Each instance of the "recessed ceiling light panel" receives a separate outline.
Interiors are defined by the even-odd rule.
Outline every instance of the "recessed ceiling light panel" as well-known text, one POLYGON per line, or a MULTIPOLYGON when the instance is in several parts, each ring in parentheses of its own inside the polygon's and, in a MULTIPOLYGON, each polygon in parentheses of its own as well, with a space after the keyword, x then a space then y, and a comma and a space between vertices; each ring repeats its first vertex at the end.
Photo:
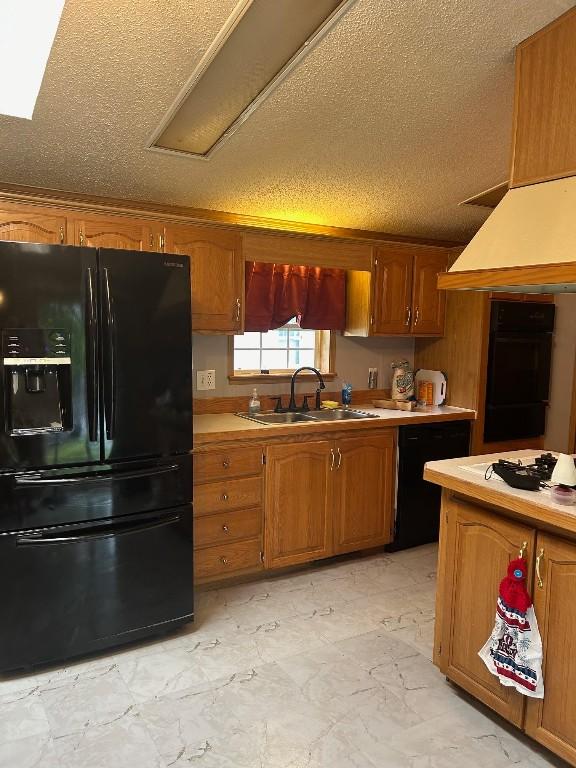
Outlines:
POLYGON ((0 90, 0 114, 22 118, 31 119, 63 8, 65 0, 0 0, 1 14, 0 70, 2 86, 0 90))
POLYGON ((230 18, 206 53, 181 93, 150 141, 150 148, 206 158, 241 124, 272 91, 302 57, 356 0, 241 0, 230 18))

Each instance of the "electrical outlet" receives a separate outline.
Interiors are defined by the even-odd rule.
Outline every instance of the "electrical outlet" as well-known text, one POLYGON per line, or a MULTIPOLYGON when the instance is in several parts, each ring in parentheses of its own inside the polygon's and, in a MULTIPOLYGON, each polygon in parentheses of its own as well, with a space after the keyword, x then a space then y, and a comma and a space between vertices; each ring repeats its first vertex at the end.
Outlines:
POLYGON ((215 370, 204 370, 202 371, 197 371, 197 388, 200 392, 200 390, 214 390, 216 385, 215 384, 215 370))

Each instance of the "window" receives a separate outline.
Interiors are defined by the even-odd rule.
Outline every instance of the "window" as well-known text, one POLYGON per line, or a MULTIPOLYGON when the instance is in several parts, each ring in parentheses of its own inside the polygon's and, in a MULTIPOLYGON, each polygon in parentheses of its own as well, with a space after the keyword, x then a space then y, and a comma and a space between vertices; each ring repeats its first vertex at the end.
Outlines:
POLYGON ((294 318, 282 328, 265 332, 249 332, 233 337, 232 352, 231 379, 244 380, 248 378, 276 378, 290 375, 296 369, 302 366, 312 366, 327 374, 333 373, 333 354, 331 354, 331 335, 329 331, 304 330, 299 327, 294 318))

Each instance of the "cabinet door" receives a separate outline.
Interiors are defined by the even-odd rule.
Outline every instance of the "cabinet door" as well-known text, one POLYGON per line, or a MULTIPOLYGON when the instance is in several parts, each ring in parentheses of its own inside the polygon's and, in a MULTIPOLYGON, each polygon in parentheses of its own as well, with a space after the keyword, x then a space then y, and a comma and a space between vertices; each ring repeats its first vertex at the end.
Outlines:
POLYGON ((442 622, 450 628, 447 674, 449 678, 518 727, 522 725, 524 710, 524 697, 512 688, 502 686, 490 672, 477 654, 489 637, 493 629, 500 581, 505 577, 509 561, 517 557, 522 544, 526 541, 529 564, 533 561, 535 533, 532 529, 487 512, 480 507, 452 498, 448 507, 448 541, 446 549, 446 563, 445 582, 446 598, 442 622))
POLYGON ((336 455, 334 477, 334 545, 337 554, 385 544, 392 539, 394 474, 395 463, 394 451, 395 445, 394 432, 385 435, 373 437, 366 436, 341 439, 335 442, 336 455))
POLYGON ((444 329, 446 298, 446 291, 437 289, 437 278, 439 273, 447 270, 448 257, 445 250, 436 248, 427 249, 423 248, 416 253, 414 257, 412 307, 412 321, 411 330, 414 335, 443 335, 444 329))
POLYGON ((331 513, 332 509, 333 445, 330 441, 318 441, 285 444, 270 447, 267 452, 265 530, 265 563, 268 568, 281 567, 301 563, 328 556, 332 553, 331 513))
POLYGON ((172 227, 166 229, 166 253, 188 254, 191 258, 192 312, 193 331, 212 331, 228 333, 240 333, 243 327, 244 285, 243 262, 241 252, 241 237, 235 233, 208 227, 172 227))
POLYGON ((576 64, 576 9, 572 8, 553 23, 520 44, 516 51, 515 113, 514 118, 511 188, 542 181, 576 175, 576 143, 574 129, 576 118, 576 94, 574 75, 576 64))
POLYGON ((18 210, 0 209, 0 240, 48 244, 65 244, 67 236, 67 221, 65 216, 61 216, 47 209, 27 209, 23 206, 18 210))
POLYGON ((373 315, 372 332, 376 334, 389 335, 406 334, 410 332, 412 275, 412 268, 413 256, 408 250, 383 248, 375 248, 374 282, 372 299, 373 303, 373 315))
POLYGON ((576 656, 574 652, 574 641, 576 631, 576 544, 550 535, 538 534, 537 554, 542 553, 540 568, 542 587, 534 586, 534 605, 543 643, 543 671, 545 695, 543 700, 530 699, 527 706, 526 733, 562 757, 572 765, 576 765, 576 656))
POLYGON ((100 248, 139 251, 160 251, 157 233, 158 227, 146 222, 119 217, 93 217, 74 220, 74 245, 100 248))

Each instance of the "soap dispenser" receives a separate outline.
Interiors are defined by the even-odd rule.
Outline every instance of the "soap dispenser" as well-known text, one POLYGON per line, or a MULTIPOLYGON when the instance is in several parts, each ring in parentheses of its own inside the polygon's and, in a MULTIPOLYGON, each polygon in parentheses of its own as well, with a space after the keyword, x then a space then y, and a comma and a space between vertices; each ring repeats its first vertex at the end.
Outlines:
POLYGON ((249 403, 248 410, 250 414, 255 414, 260 412, 261 406, 256 387, 252 392, 252 396, 249 403))

